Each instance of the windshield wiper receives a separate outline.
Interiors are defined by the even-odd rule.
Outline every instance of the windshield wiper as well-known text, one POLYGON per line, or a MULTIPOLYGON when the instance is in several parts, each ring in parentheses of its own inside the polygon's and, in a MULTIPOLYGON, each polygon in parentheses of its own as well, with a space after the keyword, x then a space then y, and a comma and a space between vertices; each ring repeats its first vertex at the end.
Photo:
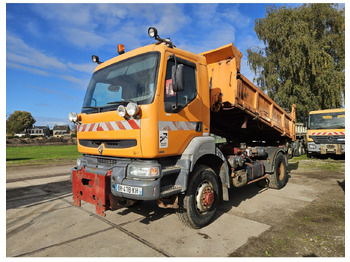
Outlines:
POLYGON ((129 102, 127 101, 113 101, 111 102, 106 103, 108 104, 123 104, 129 102))
POLYGON ((126 104, 130 102, 137 103, 132 100, 124 100, 122 101, 114 101, 106 103, 108 104, 126 104))

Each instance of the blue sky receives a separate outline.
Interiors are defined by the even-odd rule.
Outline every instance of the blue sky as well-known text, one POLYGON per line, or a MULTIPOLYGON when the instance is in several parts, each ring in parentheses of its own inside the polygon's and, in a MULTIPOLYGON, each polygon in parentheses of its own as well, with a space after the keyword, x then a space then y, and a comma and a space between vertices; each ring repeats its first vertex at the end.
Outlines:
POLYGON ((196 53, 206 51, 233 42, 243 54, 242 67, 242 73, 252 80, 254 76, 248 68, 246 58, 246 49, 255 46, 263 46, 256 36, 254 29, 255 19, 264 17, 266 4, 212 4, 208 3, 200 4, 77 4, 28 4, 6 3, 6 113, 7 117, 16 110, 27 111, 31 113, 36 120, 36 125, 49 125, 69 123, 67 117, 69 112, 80 112, 86 88, 92 73, 96 65, 91 62, 91 55, 96 54, 104 61, 116 55, 117 44, 124 43, 126 51, 154 42, 147 35, 148 26, 155 26, 158 30, 159 35, 164 38, 169 37, 177 47, 196 53))

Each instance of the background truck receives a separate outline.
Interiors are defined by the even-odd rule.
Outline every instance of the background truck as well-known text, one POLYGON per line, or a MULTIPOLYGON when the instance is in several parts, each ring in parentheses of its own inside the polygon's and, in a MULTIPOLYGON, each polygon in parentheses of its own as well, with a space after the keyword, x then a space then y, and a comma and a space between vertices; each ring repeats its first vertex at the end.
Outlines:
POLYGON ((120 55, 102 63, 96 55, 91 58, 98 64, 87 89, 81 114, 69 113, 70 120, 78 124, 77 131, 78 150, 83 154, 71 172, 72 187, 74 204, 78 206, 84 201, 95 205, 97 214, 105 216, 105 211, 130 206, 141 200, 156 200, 159 207, 177 209, 178 216, 185 224, 193 228, 201 228, 212 221, 221 200, 229 201, 229 188, 242 186, 255 182, 264 187, 281 188, 285 186, 288 179, 287 168, 287 152, 295 138, 295 105, 289 115, 264 93, 240 73, 241 53, 231 44, 199 54, 195 54, 176 48, 170 40, 159 38, 156 28, 149 28, 149 36, 154 37, 157 43, 124 53, 122 45, 117 46, 120 55), (227 142, 216 145, 215 138, 211 134, 225 138, 227 142))
POLYGON ((307 144, 307 150, 308 154, 336 154, 338 155, 345 154, 345 108, 341 108, 339 109, 319 110, 310 112, 308 119, 307 144))
POLYGON ((295 126, 296 139, 293 144, 293 156, 299 156, 305 154, 307 149, 307 129, 306 124, 302 123, 296 123, 295 126))

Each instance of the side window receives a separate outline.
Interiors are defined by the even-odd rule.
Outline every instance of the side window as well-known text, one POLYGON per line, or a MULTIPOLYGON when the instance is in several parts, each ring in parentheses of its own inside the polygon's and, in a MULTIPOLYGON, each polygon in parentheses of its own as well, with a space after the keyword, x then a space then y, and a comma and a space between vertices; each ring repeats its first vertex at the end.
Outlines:
MULTIPOLYGON (((178 104, 179 110, 175 110, 178 111, 186 107, 197 95, 196 78, 196 70, 195 66, 192 66, 184 64, 184 78, 185 80, 184 91, 178 93, 178 104)), ((176 103, 176 94, 172 88, 172 68, 175 64, 174 60, 168 60, 165 83, 164 92, 164 104, 165 112, 170 113, 174 113, 173 107, 176 103)))

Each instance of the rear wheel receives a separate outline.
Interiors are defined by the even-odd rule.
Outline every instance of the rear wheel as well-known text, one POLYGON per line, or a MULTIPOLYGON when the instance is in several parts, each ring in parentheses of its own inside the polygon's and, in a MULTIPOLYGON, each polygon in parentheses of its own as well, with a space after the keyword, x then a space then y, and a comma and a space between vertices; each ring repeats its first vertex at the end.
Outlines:
POLYGON ((284 187, 286 184, 288 180, 288 178, 286 160, 283 154, 279 152, 275 159, 275 166, 274 173, 268 177, 269 181, 269 187, 278 189, 284 187))
POLYGON ((179 202, 180 207, 177 213, 181 221, 190 227, 198 229, 207 225, 211 222, 215 215, 218 205, 220 196, 219 191, 219 185, 217 177, 214 171, 210 168, 206 166, 200 165, 195 168, 191 177, 190 178, 186 194, 181 196, 179 202))

